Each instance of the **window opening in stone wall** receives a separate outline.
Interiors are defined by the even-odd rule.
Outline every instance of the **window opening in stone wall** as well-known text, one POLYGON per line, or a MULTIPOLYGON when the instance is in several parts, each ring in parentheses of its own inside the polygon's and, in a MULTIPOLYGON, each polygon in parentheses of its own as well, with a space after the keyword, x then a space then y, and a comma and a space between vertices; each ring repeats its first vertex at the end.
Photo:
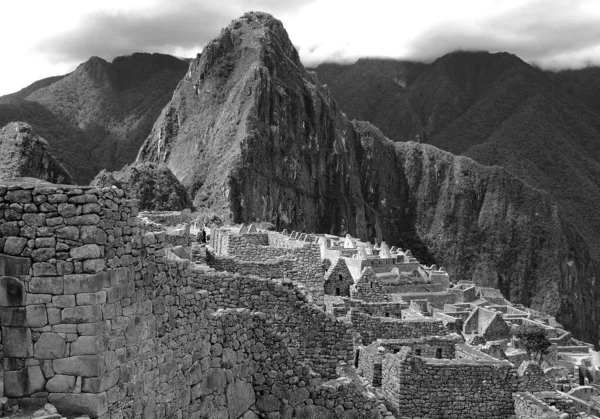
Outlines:
POLYGON ((343 275, 341 274, 339 274, 339 281, 343 281, 343 275))
POLYGON ((437 348, 436 351, 436 358, 438 359, 442 359, 442 348, 437 348))
POLYGON ((373 282, 370 282, 370 288, 373 288, 373 282))
POLYGON ((335 290, 335 294, 336 296, 340 296, 340 288, 336 288, 335 290))
POLYGON ((389 313, 387 311, 385 314, 385 317, 389 317, 389 313))
POLYGON ((417 356, 421 356, 421 350, 420 348, 416 348, 415 351, 415 355, 417 356))
POLYGON ((358 368, 359 364, 359 358, 360 350, 356 350, 355 354, 354 365, 355 368, 358 368))

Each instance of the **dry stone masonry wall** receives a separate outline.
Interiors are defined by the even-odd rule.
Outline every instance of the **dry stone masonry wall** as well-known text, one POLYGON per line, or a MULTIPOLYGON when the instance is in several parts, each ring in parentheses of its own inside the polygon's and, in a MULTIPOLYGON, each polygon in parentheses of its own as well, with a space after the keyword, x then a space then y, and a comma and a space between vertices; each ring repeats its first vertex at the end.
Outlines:
POLYGON ((289 280, 279 283, 251 276, 227 273, 208 273, 192 268, 189 262, 172 262, 165 257, 165 232, 141 234, 138 226, 137 201, 126 199, 120 190, 53 186, 40 188, 26 185, 13 184, 0 187, 0 301, 2 336, 3 379, 9 403, 34 404, 54 403, 62 414, 83 414, 103 419, 176 417, 180 418, 255 417, 259 415, 274 417, 379 417, 377 400, 347 380, 337 379, 336 368, 352 360, 352 325, 337 320, 310 303, 310 294, 300 290, 289 280))

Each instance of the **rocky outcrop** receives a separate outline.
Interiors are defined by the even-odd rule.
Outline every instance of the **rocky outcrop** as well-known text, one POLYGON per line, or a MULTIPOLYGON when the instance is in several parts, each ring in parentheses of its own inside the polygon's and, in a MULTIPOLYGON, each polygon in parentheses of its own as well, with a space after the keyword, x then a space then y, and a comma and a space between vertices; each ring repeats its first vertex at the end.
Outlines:
POLYGON ((114 186, 127 191, 130 198, 139 200, 139 209, 147 211, 157 211, 168 210, 177 211, 192 207, 192 205, 186 190, 168 168, 164 166, 150 163, 127 166, 120 171, 111 172, 101 171, 91 183, 92 187, 102 188, 114 186))
POLYGON ((352 235, 371 240, 381 240, 413 249, 421 260, 445 266, 454 277, 501 288, 508 298, 558 315, 574 333, 596 343, 600 315, 595 303, 600 291, 593 278, 600 272, 580 234, 572 228, 548 194, 529 186, 499 167, 484 167, 465 157, 457 157, 431 146, 414 143, 393 143, 367 122, 348 121, 326 89, 304 68, 281 23, 266 13, 249 13, 234 22, 196 58, 138 154, 137 161, 166 164, 193 196, 195 206, 212 208, 235 222, 262 220, 273 222, 279 228, 352 235))
POLYGON ((69 184, 73 183, 71 176, 61 163, 50 154, 48 144, 44 139, 34 134, 28 124, 21 122, 12 122, 3 127, 0 131, 0 178, 7 179, 30 177, 54 183, 60 183, 69 184))

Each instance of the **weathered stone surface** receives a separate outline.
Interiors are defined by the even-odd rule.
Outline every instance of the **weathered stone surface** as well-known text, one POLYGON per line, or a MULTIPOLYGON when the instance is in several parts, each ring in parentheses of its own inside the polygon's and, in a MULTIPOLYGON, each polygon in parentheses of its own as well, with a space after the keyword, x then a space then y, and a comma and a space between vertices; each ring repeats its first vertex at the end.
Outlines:
POLYGON ((23 215, 23 220, 25 224, 31 226, 40 227, 45 225, 46 215, 43 214, 27 213, 23 215))
POLYGON ((28 327, 2 327, 2 335, 3 353, 4 357, 19 358, 28 358, 33 356, 33 346, 30 328, 28 327))
POLYGON ((97 322, 102 320, 102 309, 100 305, 95 305, 91 306, 80 306, 74 307, 64 308, 61 315, 63 323, 70 323, 74 324, 83 323, 90 323, 97 322))
POLYGON ((82 381, 82 392, 96 393, 103 392, 113 387, 118 383, 120 370, 115 370, 102 375, 103 376, 98 377, 84 377, 82 381))
POLYGON ((82 393, 78 394, 50 394, 48 398, 49 402, 56 406, 56 407, 61 414, 74 415, 87 415, 93 418, 97 418, 105 414, 108 410, 108 401, 106 393, 104 391, 103 393, 93 394, 82 393))
POLYGON ((75 356, 59 359, 55 359, 53 362, 53 368, 55 373, 58 374, 75 375, 83 377, 96 377, 101 375, 105 369, 101 357, 97 355, 84 355, 82 356, 75 356))
POLYGON ((73 275, 66 275, 64 279, 64 293, 69 294, 90 293, 99 291, 103 288, 104 274, 98 274, 94 275, 90 274, 77 274, 73 275))
POLYGON ((64 286, 63 277, 43 277, 39 278, 33 277, 29 284, 29 290, 31 293, 42 294, 46 294, 59 295, 63 293, 64 286))
POLYGON ((326 408, 322 406, 310 405, 302 407, 295 409, 295 418, 300 419, 317 419, 315 418, 324 419, 334 419, 334 415, 331 411, 326 408))
POLYGON ((52 377, 46 384, 46 391, 53 393, 72 393, 75 387, 76 377, 68 375, 57 374, 52 377))
POLYGON ((104 336, 81 336, 75 341, 71 343, 70 356, 79 355, 90 355, 97 354, 103 352, 106 348, 106 344, 104 336))
POLYGON ((231 418, 237 418, 254 404, 255 400, 255 395, 254 390, 251 384, 241 380, 236 380, 228 385, 226 394, 227 394, 228 407, 229 413, 231 418))
POLYGON ((270 394, 259 397, 256 403, 256 407, 261 411, 266 412, 273 412, 278 411, 280 407, 280 403, 278 398, 274 394, 270 394))
POLYGON ((57 274, 56 266, 53 264, 46 262, 37 262, 32 265, 33 269, 33 275, 41 277, 42 276, 56 276, 57 274))
POLYGON ((22 237, 8 237, 4 244, 4 253, 11 255, 17 255, 15 256, 21 255, 24 249, 27 244, 27 239, 22 237))
POLYGON ((30 327, 39 328, 44 326, 48 323, 46 305, 30 305, 26 307, 26 311, 27 325, 30 327))
POLYGON ((31 366, 18 371, 4 371, 4 385, 5 395, 9 397, 21 397, 30 395, 44 390, 46 381, 39 366, 31 366))
POLYGON ((31 256, 34 262, 42 262, 47 261, 52 258, 56 256, 56 252, 54 248, 43 248, 39 249, 34 249, 31 256))
POLYGON ((199 395, 203 396, 208 395, 214 393, 219 393, 224 392, 227 384, 227 379, 224 370, 212 368, 206 371, 197 387, 196 391, 199 395))
POLYGON ((19 327, 23 327, 27 326, 26 307, 4 307, 0 309, 0 325, 3 326, 19 327))
POLYGON ((24 285, 19 279, 9 276, 0 276, 0 307, 15 307, 24 306, 27 298, 24 285))
POLYGON ((103 271, 106 267, 106 263, 105 259, 90 259, 92 260, 87 260, 83 261, 83 268, 84 272, 89 273, 97 273, 103 271))
POLYGON ((101 254, 100 247, 96 244, 87 244, 70 250, 70 256, 76 260, 93 259, 100 258, 101 254))
POLYGON ((42 333, 34 346, 34 355, 36 359, 57 359, 61 358, 65 355, 66 343, 63 337, 56 333, 42 333))
POLYGON ((79 237, 79 230, 77 227, 71 226, 67 226, 65 227, 61 227, 56 230, 58 238, 62 238, 72 240, 77 240, 79 237))

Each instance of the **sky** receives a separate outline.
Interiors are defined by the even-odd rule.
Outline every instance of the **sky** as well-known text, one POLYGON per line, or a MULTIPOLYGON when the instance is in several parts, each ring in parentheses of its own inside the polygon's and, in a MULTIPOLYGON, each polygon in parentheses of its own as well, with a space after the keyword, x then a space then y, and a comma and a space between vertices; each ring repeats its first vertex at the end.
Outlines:
POLYGON ((0 13, 3 17, 0 27, 0 46, 4 59, 0 71, 0 95, 16 91, 39 79, 69 73, 92 56, 98 56, 110 61, 117 56, 140 52, 161 52, 183 57, 193 57, 229 23, 247 11, 258 10, 270 13, 282 21, 305 66, 313 66, 325 61, 352 62, 361 57, 385 57, 428 62, 444 54, 457 50, 508 51, 527 61, 549 69, 578 68, 590 65, 600 65, 600 0, 594 0, 336 0, 112 0, 20 0, 0 2, 0 13))

